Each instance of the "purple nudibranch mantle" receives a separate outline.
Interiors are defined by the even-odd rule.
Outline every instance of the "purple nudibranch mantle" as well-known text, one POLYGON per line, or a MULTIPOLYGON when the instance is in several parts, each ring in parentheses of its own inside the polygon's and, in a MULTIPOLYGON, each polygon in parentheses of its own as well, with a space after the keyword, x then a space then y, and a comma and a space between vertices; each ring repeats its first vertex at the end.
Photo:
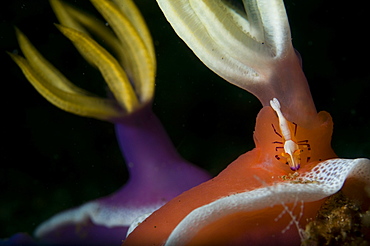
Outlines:
POLYGON ((79 207, 59 213, 39 226, 34 234, 43 242, 50 243, 56 242, 61 243, 74 243, 78 244, 91 243, 119 244, 124 239, 129 226, 138 216, 151 213, 179 194, 211 178, 209 174, 198 167, 184 160, 177 152, 166 133, 159 120, 151 110, 150 105, 147 105, 137 111, 122 118, 114 120, 117 138, 128 167, 130 177, 127 183, 118 191, 110 195, 87 203, 79 207))

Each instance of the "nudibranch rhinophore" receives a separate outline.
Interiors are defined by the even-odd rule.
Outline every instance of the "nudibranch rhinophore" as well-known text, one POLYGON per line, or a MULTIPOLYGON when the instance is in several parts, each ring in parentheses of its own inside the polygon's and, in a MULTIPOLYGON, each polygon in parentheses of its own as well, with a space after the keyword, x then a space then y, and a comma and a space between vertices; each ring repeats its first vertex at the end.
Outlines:
POLYGON ((80 245, 100 244, 105 245, 119 245, 125 237, 129 226, 135 221, 146 216, 182 192, 209 179, 211 175, 181 158, 175 149, 157 117, 152 113, 151 104, 154 94, 154 84, 156 65, 154 49, 150 33, 139 11, 131 0, 122 1, 92 0, 91 2, 109 24, 110 28, 97 18, 58 0, 50 0, 51 5, 61 24, 56 27, 70 40, 85 59, 100 71, 112 94, 111 98, 101 98, 73 84, 38 52, 24 34, 16 30, 18 41, 25 58, 15 54, 9 53, 12 58, 22 70, 26 77, 41 95, 53 104, 64 110, 75 114, 112 122, 115 126, 117 139, 126 162, 130 177, 127 183, 118 191, 108 196, 94 200, 75 208, 59 213, 41 224, 35 231, 35 236, 41 243, 61 245, 67 244, 80 245), (90 36, 100 37, 114 54, 110 53, 90 36))
MULTIPOLYGON (((177 1, 165 0, 156 0, 175 31, 193 51, 206 66, 228 81, 254 94, 264 106, 257 116, 254 137, 256 147, 238 158, 216 177, 179 195, 155 212, 135 228, 125 241, 124 245, 291 245, 319 243, 312 241, 318 235, 309 235, 313 230, 305 228, 315 226, 315 219, 322 206, 328 210, 327 198, 338 192, 358 206, 357 217, 360 218, 370 205, 370 160, 365 158, 353 159, 338 159, 331 147, 331 138, 333 127, 331 116, 325 112, 317 113, 301 65, 300 59, 292 46, 289 26, 283 0, 244 0, 242 4, 231 1, 181 0, 177 1)), ((370 239, 369 228, 360 222, 353 236, 346 232, 335 236, 338 243, 370 239)))

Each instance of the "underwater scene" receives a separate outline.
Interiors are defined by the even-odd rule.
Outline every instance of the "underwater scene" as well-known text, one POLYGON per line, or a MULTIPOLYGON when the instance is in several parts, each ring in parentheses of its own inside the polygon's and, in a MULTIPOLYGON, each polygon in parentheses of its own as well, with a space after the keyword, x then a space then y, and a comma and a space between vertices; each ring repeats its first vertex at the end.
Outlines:
MULTIPOLYGON (((130 141, 118 143, 116 135, 122 122, 121 117, 132 113, 124 100, 108 105, 107 109, 112 109, 112 114, 95 116, 93 112, 81 118, 77 108, 67 112, 56 107, 39 94, 27 80, 17 65, 7 53, 23 56, 16 33, 15 27, 23 33, 41 54, 75 85, 101 98, 117 97, 96 64, 89 58, 83 57, 67 37, 67 29, 62 33, 54 23, 60 23, 48 1, 34 1, 16 0, 5 4, 0 11, 0 45, 4 88, 2 97, 3 111, 1 134, 3 141, 1 151, 0 180, 2 198, 0 202, 0 239, 5 239, 19 232, 25 232, 31 235, 40 224, 56 214, 108 195, 120 189, 129 179, 130 163, 122 156, 120 145, 132 146, 130 141)), ((175 149, 185 161, 193 164, 197 179, 165 198, 164 203, 182 192, 218 174, 237 158, 255 147, 253 135, 257 115, 263 106, 256 96, 226 81, 204 65, 193 52, 179 37, 166 19, 156 1, 134 0, 135 5, 142 15, 150 33, 154 49, 149 48, 145 58, 149 57, 151 85, 149 96, 137 92, 138 103, 133 103, 134 112, 149 108, 157 116, 175 149)), ((347 159, 370 158, 370 110, 367 96, 370 90, 370 78, 367 58, 370 52, 364 44, 368 19, 364 8, 349 4, 339 4, 333 1, 306 1, 284 0, 290 27, 292 43, 302 59, 302 65, 316 109, 329 112, 334 122, 331 146, 338 157, 347 159)), ((88 1, 63 1, 90 15, 110 27, 103 14, 88 1)), ((114 53, 104 37, 91 35, 110 53, 114 53)), ((128 75, 130 84, 137 74, 128 75)), ((144 41, 144 46, 151 46, 144 41)))

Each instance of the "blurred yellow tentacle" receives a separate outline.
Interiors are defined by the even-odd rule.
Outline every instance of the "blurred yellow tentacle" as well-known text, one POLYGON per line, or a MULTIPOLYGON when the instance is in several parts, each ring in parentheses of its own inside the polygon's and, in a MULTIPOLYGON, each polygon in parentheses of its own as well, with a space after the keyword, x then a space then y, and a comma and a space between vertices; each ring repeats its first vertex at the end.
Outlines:
POLYGON ((132 0, 113 0, 116 4, 131 23, 137 31, 138 35, 140 36, 144 43, 148 51, 155 68, 156 59, 155 58, 155 53, 152 38, 148 28, 147 27, 145 21, 140 12, 132 0))
MULTIPOLYGON (((120 44, 119 40, 117 38, 110 28, 109 28, 101 21, 94 16, 87 13, 59 0, 50 0, 50 3, 60 23, 64 26, 71 28, 89 35, 89 31, 90 32, 97 37, 104 41, 104 45, 110 49, 117 57, 120 62, 125 59, 124 56, 124 51, 120 44)), ((88 62, 93 65, 91 61, 88 62)), ((85 55, 80 52, 83 56, 85 55)), ((86 57, 83 58, 87 59, 86 57)))
POLYGON ((122 114, 115 107, 113 101, 109 100, 77 93, 77 92, 66 91, 47 81, 48 77, 43 77, 35 70, 33 68, 27 60, 20 56, 10 53, 8 53, 21 69, 28 80, 43 97, 56 106, 64 110, 78 115, 91 117, 103 120, 109 120, 122 114))
POLYGON ((146 46, 135 28, 127 17, 121 12, 117 8, 112 2, 105 0, 91 0, 92 3, 108 22, 116 34, 129 58, 127 64, 123 64, 123 66, 127 72, 129 77, 134 83, 135 89, 140 97, 140 101, 144 103, 149 101, 153 98, 154 90, 155 64, 146 46))
POLYGON ((88 33, 84 27, 77 21, 75 19, 71 11, 76 11, 80 12, 77 14, 82 14, 83 12, 76 9, 68 5, 68 4, 58 0, 49 0, 51 6, 56 16, 61 23, 65 26, 67 26, 76 30, 87 34, 88 33))
POLYGON ((16 35, 21 49, 29 64, 32 68, 42 79, 51 83, 56 87, 67 92, 71 93, 80 94, 84 94, 89 95, 90 93, 78 87, 73 84, 57 69, 44 58, 35 48, 24 34, 20 30, 16 28, 16 35))
POLYGON ((61 32, 68 38, 72 41, 75 46, 78 47, 81 52, 98 67, 109 87, 116 99, 123 108, 129 113, 133 111, 139 104, 137 98, 128 78, 126 74, 120 65, 115 58, 111 55, 103 48, 87 35, 83 33, 79 32, 67 27, 64 27, 60 25, 56 25, 61 32))
POLYGON ((18 65, 32 85, 50 102, 62 109, 76 114, 110 121, 134 111, 142 105, 152 100, 154 92, 154 82, 156 63, 153 43, 149 32, 141 15, 132 0, 121 1, 117 0, 112 2, 104 0, 90 0, 100 13, 105 17, 107 24, 93 16, 59 0, 50 0, 51 5, 58 19, 64 25, 57 25, 58 29, 68 38, 70 39, 80 53, 90 64, 99 69, 113 94, 115 99, 102 99, 85 90, 74 85, 57 69, 40 54, 23 33, 16 29, 16 34, 22 51, 26 59, 18 55, 10 54, 12 58, 18 65), (105 47, 112 51, 118 60, 94 40, 92 36, 96 37, 101 40, 105 47))

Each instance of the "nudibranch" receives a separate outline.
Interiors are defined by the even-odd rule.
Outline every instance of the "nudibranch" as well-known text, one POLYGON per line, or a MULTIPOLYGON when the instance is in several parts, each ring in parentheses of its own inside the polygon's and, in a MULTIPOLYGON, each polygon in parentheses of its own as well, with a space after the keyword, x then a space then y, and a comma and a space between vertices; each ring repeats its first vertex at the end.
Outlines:
MULTIPOLYGON (((310 234, 313 230, 305 229, 315 227, 318 211, 324 209, 332 211, 337 204, 327 204, 328 198, 335 194, 345 197, 352 201, 358 209, 357 214, 359 219, 370 207, 370 160, 365 158, 353 159, 338 159, 331 147, 331 138, 333 127, 331 116, 326 112, 317 113, 301 65, 299 56, 294 49, 291 42, 290 29, 283 0, 246 0, 241 3, 234 1, 178 0, 157 0, 158 4, 175 31, 206 66, 228 81, 254 94, 264 106, 257 116, 254 134, 255 148, 239 157, 216 177, 179 195, 155 212, 135 228, 125 241, 123 245, 275 245, 324 244, 329 241, 319 241, 320 236, 310 234)), ((355 240, 368 240, 370 236, 368 225, 358 220, 356 224, 360 228, 352 235, 348 232, 333 236, 338 244, 355 240)))
POLYGON ((86 60, 100 71, 112 94, 110 98, 101 98, 73 84, 38 52, 24 34, 16 30, 18 41, 25 58, 15 54, 8 53, 21 69, 26 77, 41 95, 54 105, 68 112, 111 122, 115 125, 116 135, 130 175, 128 182, 118 191, 108 196, 88 202, 78 207, 59 213, 43 223, 36 229, 35 236, 41 243, 58 244, 88 244, 119 245, 125 237, 129 226, 137 219, 145 217, 182 192, 209 179, 210 174, 181 158, 165 132, 159 120, 152 111, 151 104, 153 98, 156 61, 151 36, 139 11, 131 0, 122 1, 92 0, 91 2, 104 18, 111 28, 97 18, 58 0, 50 0, 51 5, 60 22, 56 27, 71 41, 86 60), (114 56, 94 40, 92 36, 104 39, 106 46, 113 52, 114 56))

